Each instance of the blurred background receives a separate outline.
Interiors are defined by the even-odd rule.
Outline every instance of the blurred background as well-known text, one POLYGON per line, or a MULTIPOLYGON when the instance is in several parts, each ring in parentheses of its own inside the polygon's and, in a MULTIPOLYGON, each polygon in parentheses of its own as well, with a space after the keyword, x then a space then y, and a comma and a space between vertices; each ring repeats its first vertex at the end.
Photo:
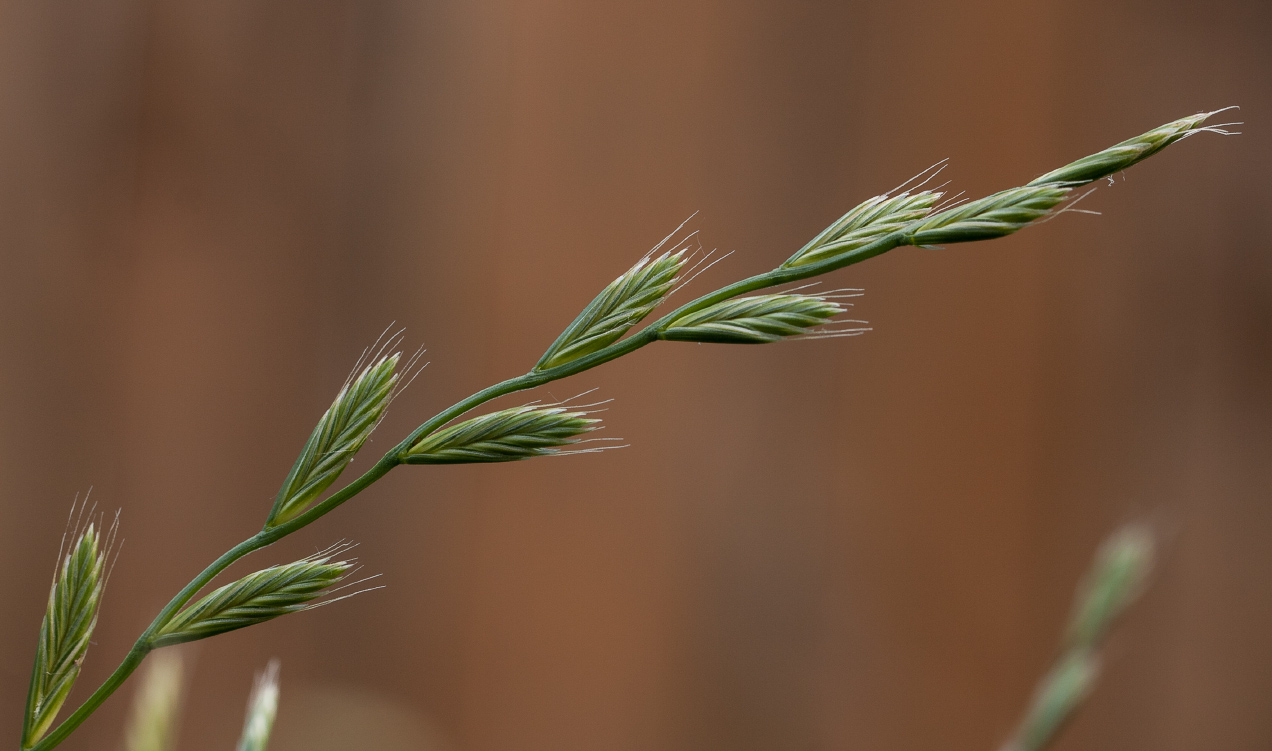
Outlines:
MULTIPOLYGON (((0 737, 17 740, 32 655, 65 516, 77 492, 122 515, 124 543, 73 705, 106 676, 165 601, 216 556, 257 529, 292 461, 363 348, 394 320, 431 362, 350 470, 360 470, 423 419, 487 384, 524 372, 594 294, 690 214, 706 248, 738 251, 688 290, 695 294, 776 265, 846 209, 948 156, 953 189, 983 196, 1186 114, 1239 103, 1244 136, 1191 138, 1101 188, 1075 213, 1003 240, 940 250, 902 249, 833 275, 832 284, 866 289, 853 313, 874 328, 863 338, 749 347, 663 344, 502 406, 599 388, 624 451, 498 466, 404 468, 319 523, 232 568, 237 575, 350 538, 387 589, 199 644, 181 749, 231 749, 254 673, 276 654, 284 665, 276 751, 340 749, 993 749, 1008 733, 1056 646, 1076 582, 1101 538, 1125 520, 1152 519, 1166 543, 1151 589, 1111 640, 1103 680, 1058 749, 1254 749, 1272 746, 1272 178, 1272 6, 1258 0, 1024 3, 1013 0, 937 2, 295 0, 219 2, 8 0, 0 5, 0 567, 0 737)), ((119 748, 131 683, 64 745, 67 750, 119 748)))

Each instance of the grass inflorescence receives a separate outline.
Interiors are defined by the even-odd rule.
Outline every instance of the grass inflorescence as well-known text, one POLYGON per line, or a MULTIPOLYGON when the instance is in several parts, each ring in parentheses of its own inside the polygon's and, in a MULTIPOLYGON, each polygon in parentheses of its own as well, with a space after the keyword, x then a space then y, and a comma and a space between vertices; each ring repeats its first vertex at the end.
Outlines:
MULTIPOLYGON (((59 566, 41 632, 23 729, 22 747, 31 751, 50 751, 81 725, 131 674, 153 650, 242 628, 311 607, 349 574, 351 564, 328 553, 258 571, 191 601, 237 560, 311 524, 402 465, 504 462, 596 450, 576 448, 598 425, 591 412, 564 404, 522 406, 467 418, 469 412, 495 399, 575 375, 660 341, 747 344, 854 335, 867 329, 828 327, 843 313, 853 292, 816 293, 788 285, 825 274, 905 246, 931 246, 1000 238, 1055 215, 1073 203, 1073 189, 1127 168, 1198 132, 1227 133, 1222 126, 1204 125, 1214 112, 1179 119, 1038 177, 1027 184, 960 204, 944 198, 939 189, 921 189, 944 168, 940 162, 898 188, 855 206, 774 269, 730 284, 686 303, 636 330, 670 295, 702 273, 684 269, 694 255, 682 242, 662 251, 676 231, 595 296, 525 374, 483 388, 422 423, 351 482, 324 497, 378 426, 399 387, 396 335, 358 365, 312 431, 257 532, 224 553, 172 598, 137 641, 110 677, 57 727, 52 725, 77 676, 96 622, 104 581, 104 554, 94 524, 72 535, 71 551, 59 566)), ((1080 600, 1063 655, 1041 688, 1009 751, 1034 751, 1044 745, 1084 696, 1096 674, 1095 652, 1109 624, 1138 590, 1148 556, 1143 537, 1127 532, 1111 544, 1080 600)), ((268 726, 277 695, 276 683, 264 682, 255 699, 247 730, 268 726)), ((245 730, 243 749, 259 750, 245 730)))

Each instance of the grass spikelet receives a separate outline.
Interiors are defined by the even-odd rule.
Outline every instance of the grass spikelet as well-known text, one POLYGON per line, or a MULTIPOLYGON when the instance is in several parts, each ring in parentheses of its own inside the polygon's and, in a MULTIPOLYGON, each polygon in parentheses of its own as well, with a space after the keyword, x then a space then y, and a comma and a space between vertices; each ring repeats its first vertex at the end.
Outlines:
POLYGON ((788 268, 819 262, 862 247, 879 238, 896 231, 926 216, 943 194, 938 192, 924 191, 912 195, 905 193, 891 197, 884 195, 871 198, 851 210, 802 248, 783 264, 781 268, 788 268))
POLYGON ((29 748, 47 733, 79 675, 96 624, 106 576, 104 570, 109 544, 102 548, 97 524, 90 522, 74 541, 69 551, 61 561, 50 592, 46 614, 43 620, 29 690, 22 735, 22 747, 29 748))
POLYGON ((253 690, 250 698, 244 726, 236 751, 266 751, 277 711, 279 698, 279 661, 275 659, 270 661, 265 670, 257 675, 253 690))
POLYGON ((1152 567, 1154 543, 1152 534, 1144 526, 1132 525, 1122 529, 1105 541, 1097 555, 1096 561, 1078 593, 1068 631, 1069 644, 1085 647, 1097 647, 1110 627, 1126 608, 1142 591, 1152 567))
POLYGON ((776 294, 738 298, 721 302, 697 312, 687 314, 669 323, 667 328, 659 333, 659 337, 666 340, 712 343, 731 343, 754 344, 767 343, 802 334, 845 310, 840 304, 821 296, 797 294, 776 294))
POLYGON ((1067 652, 1060 658, 1036 689, 1031 706, 1014 739, 1004 746, 1002 751, 1038 751, 1046 747, 1089 694, 1097 678, 1099 669, 1098 660, 1091 650, 1080 649, 1067 652))
POLYGON ((561 448, 578 443, 578 437, 595 429, 600 420, 590 417, 588 411, 572 411, 562 406, 537 407, 527 405, 480 416, 443 429, 422 438, 403 454, 402 461, 409 464, 449 464, 505 462, 561 453, 561 448))
POLYGON ((266 526, 276 526, 297 517, 328 487, 337 479, 370 435, 385 412, 398 377, 395 371, 400 355, 383 356, 362 370, 356 379, 342 388, 333 403, 320 420, 279 491, 266 526))
POLYGON ((330 587, 342 580, 353 565, 349 560, 332 562, 329 555, 264 569, 214 591, 176 615, 158 630, 150 645, 156 648, 197 640, 253 625, 304 609, 330 587))
POLYGON ((1012 738, 1003 746, 1002 751, 1039 751, 1047 746, 1082 703, 1094 685, 1099 673, 1098 651, 1112 624, 1142 591, 1152 564, 1154 544, 1151 532, 1143 526, 1129 525, 1110 536, 1101 547, 1077 594, 1061 655, 1036 689, 1030 706, 1012 738))
POLYGON ((1219 126, 1201 127, 1205 121, 1219 111, 1201 113, 1165 124, 1134 138, 1125 141, 1036 178, 1027 186, 1060 185, 1073 187, 1089 183, 1128 168, 1174 143, 1198 132, 1207 131, 1229 134, 1219 126))
POLYGON ((543 370, 565 364, 602 348, 617 340, 633 326, 647 316, 669 293, 687 259, 685 249, 674 252, 667 252, 655 258, 645 257, 606 287, 579 315, 548 349, 534 369, 543 370))
POLYGON ((127 729, 125 746, 128 751, 172 751, 176 738, 176 733, 184 692, 184 659, 182 651, 174 649, 159 652, 151 655, 134 703, 132 715, 127 729))
POLYGON ((911 229, 907 237, 907 243, 922 246, 986 240, 1008 235, 1045 216, 1068 195, 1070 188, 1045 186, 1013 188, 938 213, 911 229))

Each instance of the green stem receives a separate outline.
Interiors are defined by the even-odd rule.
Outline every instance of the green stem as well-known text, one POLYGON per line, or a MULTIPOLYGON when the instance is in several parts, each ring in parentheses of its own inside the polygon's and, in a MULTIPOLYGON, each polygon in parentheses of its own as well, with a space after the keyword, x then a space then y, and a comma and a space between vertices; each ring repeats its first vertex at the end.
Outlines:
POLYGON ((188 584, 170 601, 138 639, 124 660, 104 683, 60 725, 27 751, 50 751, 76 729, 131 675, 153 648, 151 642, 152 636, 204 587, 237 560, 307 526, 357 495, 401 463, 400 456, 420 439, 478 406, 499 397, 536 387, 577 374, 628 354, 657 340, 661 331, 677 318, 746 293, 819 275, 873 257, 904 243, 904 233, 894 233, 849 253, 814 264, 792 268, 781 268, 740 281, 691 301, 630 336, 593 353, 554 368, 533 371, 488 387, 466 398, 428 420, 390 450, 365 473, 338 491, 290 521, 265 529, 226 552, 188 584))

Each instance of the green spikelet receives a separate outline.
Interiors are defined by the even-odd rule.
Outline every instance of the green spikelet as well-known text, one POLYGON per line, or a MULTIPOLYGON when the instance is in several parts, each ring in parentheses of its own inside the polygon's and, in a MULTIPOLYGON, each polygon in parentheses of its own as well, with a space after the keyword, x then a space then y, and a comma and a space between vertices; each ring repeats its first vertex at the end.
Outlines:
POLYGON ((774 342, 786 338, 803 334, 810 328, 826 322, 832 317, 844 311, 841 305, 822 297, 797 294, 775 294, 731 299, 683 316, 671 322, 658 336, 663 339, 677 341, 754 344, 774 342))
POLYGON ((922 246, 986 240, 1008 235, 1045 216, 1068 195, 1070 188, 1048 187, 1023 187, 1006 190, 938 213, 911 228, 907 236, 907 243, 922 246))
POLYGON ((1090 649, 1078 649, 1066 652, 1057 662, 1038 685, 1028 711, 1017 732, 1016 736, 1002 751, 1039 751, 1047 746, 1088 695, 1098 677, 1099 669, 1098 659, 1090 649))
POLYGON ((647 316, 670 292, 686 259, 685 250, 669 252, 652 259, 644 258, 605 288, 579 315, 548 349, 534 369, 545 370, 565 364, 607 346, 617 340, 633 326, 647 316))
POLYGON ((1043 175, 1030 182, 1028 186, 1060 185, 1073 187, 1089 183, 1128 168, 1174 143, 1199 131, 1202 124, 1216 112, 1206 112, 1176 120, 1043 175))
POLYGON ((937 192, 925 191, 911 195, 905 192, 897 196, 876 196, 855 207, 802 248, 783 264, 781 268, 802 266, 833 258, 865 246, 926 216, 943 194, 937 192))
POLYGON ((279 492, 266 526, 271 527, 287 522, 304 512, 322 492, 337 479, 373 431, 384 413, 397 380, 395 369, 400 356, 396 354, 382 358, 365 368, 352 383, 342 388, 332 405, 319 421, 279 492))
POLYGON ((1095 647, 1101 642, 1110 627, 1127 607, 1142 591, 1151 569, 1155 546, 1152 534, 1143 526, 1132 525, 1124 528, 1112 536, 1103 544, 1089 573, 1078 593, 1068 631, 1068 639, 1071 644, 1087 647, 1095 647))
POLYGON ((197 640, 253 625, 304 609, 328 588, 342 580, 353 564, 346 561, 331 562, 328 556, 263 569, 214 591, 176 615, 158 630, 151 643, 155 648, 197 640))
POLYGON ((564 407, 542 407, 522 406, 477 417, 440 430, 419 440, 403 454, 402 459, 407 464, 439 464, 484 463, 514 461, 559 453, 562 448, 577 443, 578 437, 595 429, 600 420, 589 417, 586 411, 570 411, 564 407))
POLYGON ((99 549, 99 535, 96 525, 90 523, 76 541, 62 562, 50 592, 47 611, 42 623, 39 642, 25 712, 22 742, 24 749, 34 745, 50 728, 78 676, 96 625, 104 583, 105 552, 99 549))

